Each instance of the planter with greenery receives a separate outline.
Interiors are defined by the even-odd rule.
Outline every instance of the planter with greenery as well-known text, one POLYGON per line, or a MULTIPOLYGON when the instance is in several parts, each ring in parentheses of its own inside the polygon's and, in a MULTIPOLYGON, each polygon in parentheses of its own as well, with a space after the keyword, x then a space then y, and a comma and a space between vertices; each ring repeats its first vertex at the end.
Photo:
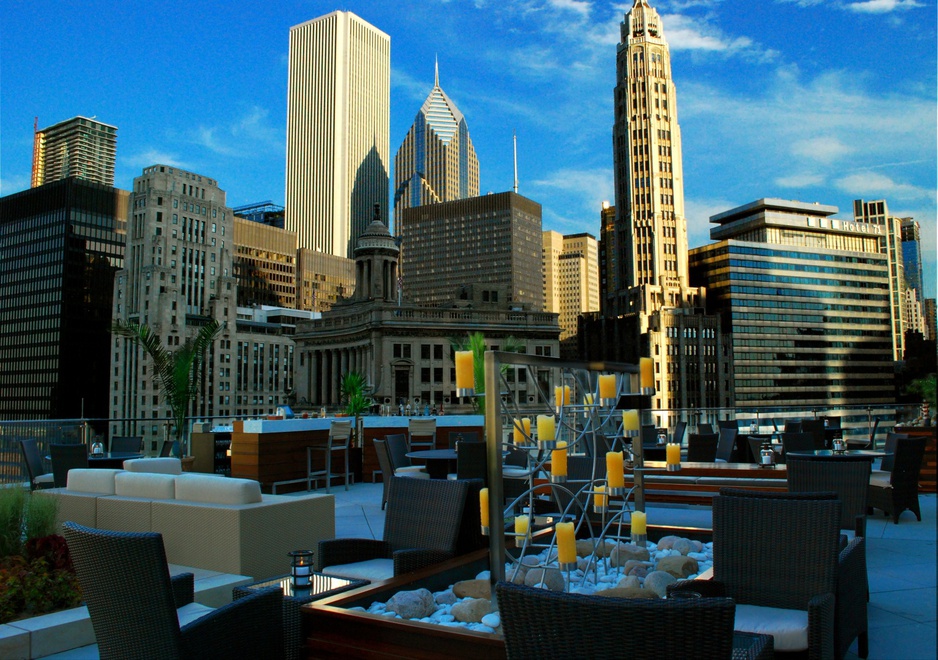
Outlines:
POLYGON ((153 333, 149 326, 131 322, 115 321, 110 329, 113 334, 124 337, 141 347, 150 358, 157 374, 161 398, 169 406, 174 420, 175 452, 177 456, 188 456, 185 421, 189 411, 189 407, 200 393, 205 353, 221 332, 223 326, 214 319, 201 327, 194 337, 187 338, 182 345, 171 350, 164 346, 160 337, 153 333))
MULTIPOLYGON (((450 343, 453 351, 472 351, 473 355, 474 404, 479 415, 485 413, 485 399, 484 354, 486 350, 486 343, 485 336, 480 332, 470 333, 465 340, 451 338, 450 343)), ((510 336, 504 340, 500 350, 508 352, 521 352, 524 348, 523 344, 514 337, 510 336)), ((504 375, 509 365, 501 365, 501 371, 504 375)))
POLYGON ((65 539, 53 533, 56 524, 57 502, 53 497, 35 496, 21 488, 0 488, 0 624, 55 611, 79 606, 81 599, 81 591, 73 568, 65 539))
POLYGON ((907 392, 920 395, 924 401, 919 421, 921 425, 928 426, 932 425, 933 419, 938 410, 938 404, 936 404, 936 374, 931 374, 925 377, 913 380, 907 389, 907 392))

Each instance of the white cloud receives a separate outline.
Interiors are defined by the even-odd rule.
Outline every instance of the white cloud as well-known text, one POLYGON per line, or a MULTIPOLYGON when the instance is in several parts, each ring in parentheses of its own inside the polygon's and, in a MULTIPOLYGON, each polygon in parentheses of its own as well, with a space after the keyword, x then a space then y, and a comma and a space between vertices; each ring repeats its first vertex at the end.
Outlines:
POLYGON ((15 174, 12 176, 0 177, 0 196, 4 196, 25 190, 29 188, 31 180, 31 175, 23 174, 15 174))
POLYGON ((851 174, 836 180, 835 185, 840 189, 852 195, 869 198, 919 199, 934 199, 936 191, 905 183, 897 182, 891 178, 878 172, 865 171, 851 174))
POLYGON ((906 10, 925 6, 915 0, 863 0, 865 1, 846 3, 845 8, 851 11, 859 13, 887 13, 895 11, 906 10))
POLYGON ((665 37, 672 52, 684 50, 729 54, 740 54, 762 61, 770 61, 778 58, 778 52, 769 49, 765 49, 747 36, 727 36, 721 30, 704 19, 680 14, 662 15, 665 37))
POLYGON ((123 165, 132 169, 142 169, 157 164, 161 164, 184 169, 192 169, 191 166, 174 155, 154 148, 120 159, 123 165))
POLYGON ((792 152, 796 155, 826 163, 831 163, 854 152, 855 148, 846 145, 836 137, 830 136, 816 136, 803 140, 799 140, 792 145, 792 152))
POLYGON ((588 231, 595 236, 603 200, 612 202, 614 198, 613 173, 611 168, 597 168, 595 169, 561 169, 548 173, 546 177, 528 182, 526 186, 534 191, 528 196, 541 202, 543 206, 544 229, 552 229, 566 233, 573 231, 588 231), (562 208, 551 201, 562 198, 567 204, 562 208))
POLYGON ((740 205, 740 202, 733 202, 722 199, 699 199, 685 198, 685 214, 688 236, 688 247, 692 249, 712 242, 709 233, 716 225, 711 224, 709 220, 711 216, 727 211, 740 205))
POLYGON ((257 105, 246 108, 241 116, 234 119, 226 125, 199 126, 189 140, 204 147, 217 154, 232 157, 246 157, 261 150, 268 152, 284 149, 285 138, 282 130, 273 126, 269 121, 269 110, 257 105))
POLYGON ((573 12, 583 17, 589 16, 592 8, 590 3, 582 0, 548 0, 548 4, 553 8, 573 12))

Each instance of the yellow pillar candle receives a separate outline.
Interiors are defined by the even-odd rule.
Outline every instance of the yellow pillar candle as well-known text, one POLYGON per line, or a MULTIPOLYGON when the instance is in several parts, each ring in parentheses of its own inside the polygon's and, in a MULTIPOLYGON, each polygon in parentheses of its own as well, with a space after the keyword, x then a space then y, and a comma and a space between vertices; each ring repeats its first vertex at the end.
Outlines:
POLYGON ((530 418, 522 418, 514 420, 514 433, 513 437, 515 445, 525 443, 530 436, 531 426, 531 422, 530 418))
POLYGON ((680 445, 676 443, 670 443, 666 445, 666 461, 668 465, 675 465, 680 464, 680 445))
POLYGON ((558 386, 554 388, 555 393, 554 397, 555 405, 558 408, 563 405, 563 392, 562 387, 558 386))
POLYGON ((602 374, 598 376, 599 388, 599 397, 602 399, 610 399, 615 398, 617 389, 615 374, 602 374))
POLYGON ((556 449, 552 450, 551 455, 551 475, 559 477, 566 477, 568 468, 567 453, 567 442, 559 442, 556 449))
POLYGON ((640 384, 642 388, 654 388, 653 360, 650 358, 640 358, 640 384))
POLYGON ((596 486, 594 494, 594 507, 599 508, 603 508, 607 506, 608 502, 608 496, 605 492, 605 486, 596 486))
POLYGON ((624 488, 624 458, 622 452, 606 452, 607 482, 610 488, 624 488))
POLYGON ((646 513, 642 511, 634 511, 631 515, 631 535, 646 535, 647 523, 646 513))
POLYGON ((479 493, 480 503, 480 511, 481 527, 489 527, 489 494, 487 488, 482 488, 479 493))
POLYGON ((561 522, 556 524, 555 529, 557 542, 558 556, 558 561, 563 564, 575 563, 577 558, 576 552, 575 531, 575 527, 573 522, 561 522))
POLYGON ((623 410, 622 415, 624 431, 638 431, 640 427, 639 415, 639 411, 635 409, 623 410))
POLYGON ((584 397, 584 405, 592 405, 593 403, 593 397, 592 393, 587 393, 584 397))
POLYGON ((456 389, 474 389, 474 357, 472 351, 455 351, 456 389))
POLYGON ((572 392, 570 386, 565 385, 563 388, 564 401, 564 405, 572 405, 572 392))
POLYGON ((543 415, 537 415, 537 433, 539 441, 551 441, 555 439, 555 420, 553 416, 543 415))
POLYGON ((517 515, 514 520, 514 525, 515 533, 520 536, 527 537, 529 532, 530 523, 530 519, 528 515, 517 515))

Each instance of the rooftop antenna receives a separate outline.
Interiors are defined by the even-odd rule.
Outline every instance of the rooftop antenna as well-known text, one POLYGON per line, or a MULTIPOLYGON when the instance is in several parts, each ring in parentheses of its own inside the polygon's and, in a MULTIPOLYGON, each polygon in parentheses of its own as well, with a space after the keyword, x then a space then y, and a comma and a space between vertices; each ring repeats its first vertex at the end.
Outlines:
POLYGON ((517 138, 516 133, 513 129, 513 142, 514 164, 514 182, 513 189, 515 194, 519 193, 518 192, 518 175, 517 152, 517 138))

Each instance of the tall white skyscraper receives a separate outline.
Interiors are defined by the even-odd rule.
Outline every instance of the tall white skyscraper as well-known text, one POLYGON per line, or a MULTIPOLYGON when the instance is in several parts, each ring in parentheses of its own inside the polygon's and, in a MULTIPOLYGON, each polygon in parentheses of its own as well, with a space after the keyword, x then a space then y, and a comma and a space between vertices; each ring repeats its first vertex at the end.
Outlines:
POLYGON ((388 225, 389 174, 390 37, 351 12, 337 11, 290 28, 287 130, 285 228, 297 233, 299 247, 351 259, 359 235, 375 218, 375 205, 379 205, 381 221, 388 225))

